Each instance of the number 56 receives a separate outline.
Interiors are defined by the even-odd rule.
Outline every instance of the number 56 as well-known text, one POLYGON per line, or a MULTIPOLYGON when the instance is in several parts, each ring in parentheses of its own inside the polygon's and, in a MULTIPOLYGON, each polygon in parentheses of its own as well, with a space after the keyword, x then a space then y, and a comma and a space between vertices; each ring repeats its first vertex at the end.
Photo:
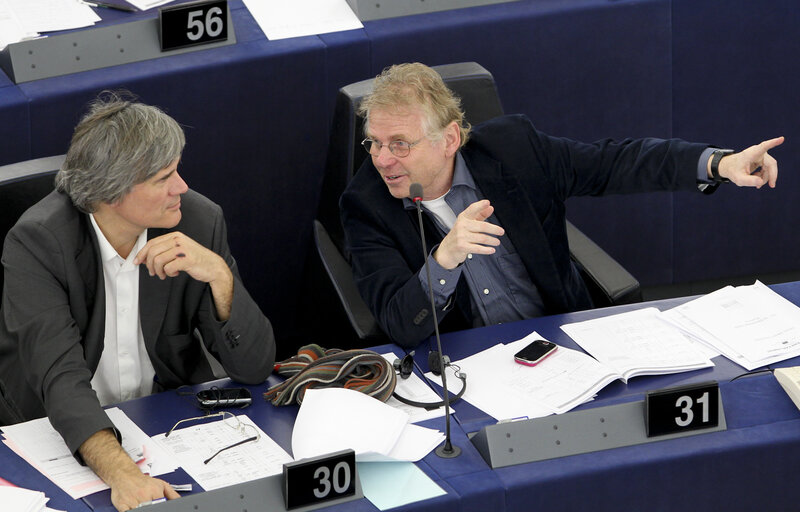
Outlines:
POLYGON ((203 37, 206 33, 211 37, 218 37, 224 28, 224 24, 221 17, 222 13, 221 8, 214 6, 205 13, 205 25, 201 20, 204 13, 202 10, 191 11, 188 15, 187 38, 192 41, 196 41, 203 37))

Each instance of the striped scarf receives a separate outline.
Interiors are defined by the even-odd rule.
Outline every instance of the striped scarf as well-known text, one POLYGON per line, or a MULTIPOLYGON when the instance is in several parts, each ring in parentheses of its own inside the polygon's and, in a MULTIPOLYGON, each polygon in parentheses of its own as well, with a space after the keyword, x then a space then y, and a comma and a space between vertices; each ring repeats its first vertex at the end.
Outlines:
POLYGON ((391 363, 375 352, 361 349, 357 350, 325 349, 315 344, 301 347, 297 355, 275 364, 275 373, 288 378, 283 382, 271 387, 264 394, 264 398, 277 406, 302 403, 303 396, 306 390, 311 388, 340 387, 357 390, 384 402, 392 395, 396 385, 396 374, 391 363))

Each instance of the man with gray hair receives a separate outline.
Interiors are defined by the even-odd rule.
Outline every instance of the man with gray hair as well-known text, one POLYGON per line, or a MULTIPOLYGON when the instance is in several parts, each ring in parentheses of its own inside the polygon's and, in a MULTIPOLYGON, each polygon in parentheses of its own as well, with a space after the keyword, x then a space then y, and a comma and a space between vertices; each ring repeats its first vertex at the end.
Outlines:
POLYGON ((342 221, 359 291, 385 332, 399 345, 412 349, 435 331, 428 296, 432 287, 436 312, 444 331, 592 308, 588 291, 570 257, 565 224, 565 201, 569 196, 672 190, 698 190, 698 184, 715 186, 726 178, 739 186, 776 186, 777 162, 766 151, 784 142, 782 136, 750 147, 738 153, 674 139, 605 140, 590 144, 550 136, 537 130, 525 115, 500 116, 472 128, 466 123, 459 102, 434 70, 420 63, 393 65, 376 78, 373 93, 363 100, 360 113, 365 117, 363 145, 372 158, 366 160, 340 199, 342 221), (408 196, 412 182, 422 185, 422 206, 426 213, 426 233, 432 279, 428 283, 414 203, 408 196))
POLYGON ((86 463, 111 487, 113 504, 120 512, 160 497, 178 497, 166 482, 144 475, 120 445, 118 433, 101 406, 148 394, 152 391, 208 381, 215 378, 201 344, 217 358, 232 379, 249 384, 263 383, 274 366, 275 346, 271 325, 244 288, 227 242, 226 226, 220 207, 187 187, 177 170, 186 138, 177 122, 156 107, 127 101, 112 93, 95 101, 75 129, 65 162, 56 177, 56 190, 26 212, 9 232, 4 245, 2 259, 5 275, 0 324, 0 426, 47 415, 76 457, 86 463))

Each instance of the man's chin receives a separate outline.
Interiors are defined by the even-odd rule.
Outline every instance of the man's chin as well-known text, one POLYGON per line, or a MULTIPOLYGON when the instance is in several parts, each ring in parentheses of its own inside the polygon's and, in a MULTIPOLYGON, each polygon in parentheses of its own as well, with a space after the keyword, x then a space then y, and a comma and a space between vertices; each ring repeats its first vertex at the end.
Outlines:
POLYGON ((388 191, 394 198, 401 199, 405 198, 409 196, 409 186, 402 186, 398 185, 396 186, 391 186, 387 184, 388 191))
POLYGON ((177 226, 180 222, 182 218, 182 213, 179 209, 175 211, 166 212, 169 214, 164 218, 162 225, 154 227, 159 227, 165 229, 171 229, 177 226))

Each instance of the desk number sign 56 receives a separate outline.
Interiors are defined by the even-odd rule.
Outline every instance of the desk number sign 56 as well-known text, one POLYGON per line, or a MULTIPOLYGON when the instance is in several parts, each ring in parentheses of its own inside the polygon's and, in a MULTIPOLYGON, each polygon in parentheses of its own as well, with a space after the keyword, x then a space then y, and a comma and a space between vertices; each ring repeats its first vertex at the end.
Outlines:
POLYGON ((206 0, 181 4, 174 6, 161 8, 159 12, 159 32, 162 52, 164 51, 228 40, 228 13, 227 0, 206 0))

